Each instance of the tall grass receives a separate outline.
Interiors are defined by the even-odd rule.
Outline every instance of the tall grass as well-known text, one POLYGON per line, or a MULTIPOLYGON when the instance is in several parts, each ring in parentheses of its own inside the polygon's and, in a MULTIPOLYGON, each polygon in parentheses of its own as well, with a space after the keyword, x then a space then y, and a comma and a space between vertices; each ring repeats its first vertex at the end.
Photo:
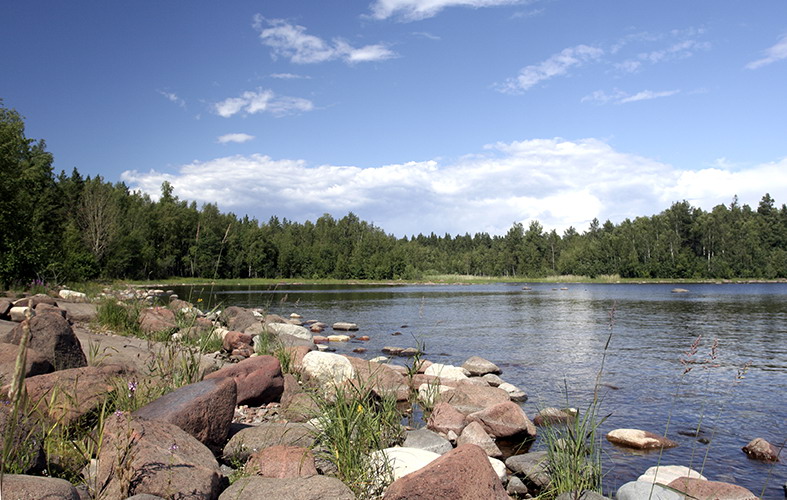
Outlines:
POLYGON ((402 441, 402 432, 400 422, 402 417, 397 409, 395 396, 376 396, 370 388, 358 380, 355 384, 339 385, 332 389, 330 396, 323 392, 313 392, 313 398, 317 406, 316 427, 317 454, 331 462, 337 468, 337 476, 352 489, 358 498, 374 498, 380 495, 384 489, 392 480, 392 472, 386 460, 374 459, 371 453, 402 441))

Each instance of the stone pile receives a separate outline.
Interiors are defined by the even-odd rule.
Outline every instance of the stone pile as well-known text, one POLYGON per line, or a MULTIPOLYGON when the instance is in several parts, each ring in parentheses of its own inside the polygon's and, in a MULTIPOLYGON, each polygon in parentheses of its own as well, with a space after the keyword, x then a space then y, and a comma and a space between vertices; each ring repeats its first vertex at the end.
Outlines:
MULTIPOLYGON (((168 331, 175 340, 206 333, 221 337, 226 364, 200 381, 180 388, 131 413, 116 413, 104 424, 101 449, 86 473, 86 482, 108 498, 183 498, 252 500, 258 498, 353 499, 353 492, 334 476, 330 465, 315 455, 315 403, 306 390, 308 386, 326 388, 363 384, 377 394, 432 409, 423 428, 405 430, 403 445, 377 451, 374 459, 389 462, 395 479, 386 490, 383 499, 500 499, 536 497, 551 481, 546 451, 527 452, 539 426, 569 423, 577 415, 570 409, 545 408, 531 421, 519 403, 527 399, 525 392, 500 378, 500 368, 475 355, 459 366, 427 362, 417 352, 411 366, 403 367, 320 350, 321 342, 344 341, 318 335, 328 326, 292 315, 289 319, 232 306, 211 318, 165 291, 135 291, 131 294, 135 299, 168 298, 168 305, 142 309, 139 328, 148 332, 168 331), (287 349, 301 381, 283 372, 276 357, 255 354, 255 344, 276 341, 287 349), (248 407, 275 408, 274 418, 241 425, 236 422, 239 411, 248 407), (184 329, 175 318, 192 313, 193 321, 184 329), (242 470, 249 474, 229 484, 229 477, 242 470), (513 447, 526 453, 509 456, 513 447)), ((68 424, 90 414, 119 380, 134 380, 142 375, 138 366, 113 365, 87 366, 86 356, 72 329, 70 307, 46 296, 35 296, 17 301, 0 300, 0 318, 16 318, 21 322, 0 336, 0 374, 7 383, 15 361, 15 348, 25 327, 31 331, 25 383, 29 394, 48 403, 41 408, 42 416, 68 424)), ((662 466, 619 488, 618 499, 643 498, 643 492, 655 487, 659 498, 707 498, 756 498, 735 485, 710 481, 690 469, 662 466)), ((24 498, 25 490, 54 498, 83 498, 86 494, 63 480, 25 475, 5 475, 2 493, 8 498, 24 498)), ((657 435, 634 429, 617 429, 606 436, 614 444, 645 449, 675 445, 657 435)), ((758 442, 749 445, 751 457, 771 460, 773 448, 758 442)), ((354 323, 333 324, 333 330, 348 332, 359 330, 354 323)), ((0 405, 0 426, 7 426, 8 408, 0 405)), ((588 491, 580 498, 604 498, 588 491)))

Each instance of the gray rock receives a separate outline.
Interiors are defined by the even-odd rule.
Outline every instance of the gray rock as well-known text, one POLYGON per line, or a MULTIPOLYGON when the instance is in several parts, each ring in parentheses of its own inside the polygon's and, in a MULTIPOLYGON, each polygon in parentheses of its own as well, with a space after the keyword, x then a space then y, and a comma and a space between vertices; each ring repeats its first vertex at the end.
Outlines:
POLYGON ((660 486, 649 482, 633 481, 622 485, 617 491, 616 500, 640 500, 644 499, 657 500, 683 500, 684 496, 660 486))
POLYGON ((545 488, 550 482, 550 477, 548 473, 548 454, 545 450, 518 455, 512 456, 505 460, 506 466, 512 471, 522 476, 530 482, 541 489, 545 488))
MULTIPOLYGON (((87 366, 87 360, 80 343, 71 326, 62 316, 55 314, 43 314, 29 319, 30 336, 28 346, 39 353, 53 365, 56 370, 82 367, 87 366)), ((19 344, 23 334, 23 327, 27 322, 18 325, 5 335, 0 336, 0 342, 19 344)))
POLYGON ((236 433, 225 446, 223 454, 225 459, 236 459, 244 463, 251 454, 268 447, 280 444, 307 447, 311 447, 314 443, 314 428, 306 424, 294 423, 277 424, 267 423, 258 426, 248 427, 236 433))
POLYGON ((482 376, 481 378, 487 382, 490 386, 494 387, 498 387, 502 384, 505 383, 504 380, 497 375, 492 373, 489 373, 482 376))
POLYGON ((279 479, 281 478, 250 477, 242 478, 234 483, 219 496, 219 500, 266 500, 270 499, 285 500, 355 500, 355 496, 349 488, 337 478, 317 475, 305 478, 279 479))
POLYGON ((422 428, 415 430, 406 432, 406 437, 403 446, 406 447, 422 449, 436 453, 441 455, 450 451, 453 449, 452 443, 435 432, 426 428, 422 428))
POLYGON ((520 497, 524 497, 528 492, 528 488, 521 479, 516 476, 510 476, 506 487, 506 491, 511 495, 516 495, 520 497))
POLYGON ((463 363, 462 368, 466 369, 470 374, 472 376, 482 376, 489 373, 497 374, 501 373, 500 368, 492 362, 478 356, 472 356, 463 363))
POLYGON ((313 336, 309 329, 297 325, 282 323, 266 323, 265 328, 266 332, 276 335, 280 337, 285 336, 285 335, 312 342, 313 336))
POLYGON ((79 500, 80 498, 78 493, 74 486, 64 479, 45 477, 9 474, 3 476, 2 493, 4 498, 18 500, 58 499, 71 500, 79 500))

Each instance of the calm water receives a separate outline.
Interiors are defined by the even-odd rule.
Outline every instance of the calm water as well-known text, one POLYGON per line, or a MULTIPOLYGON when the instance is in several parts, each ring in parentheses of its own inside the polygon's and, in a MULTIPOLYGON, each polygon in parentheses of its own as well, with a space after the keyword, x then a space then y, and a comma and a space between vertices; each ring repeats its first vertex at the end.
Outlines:
MULTIPOLYGON (((370 336, 365 357, 378 356, 383 346, 415 347, 417 339, 425 343, 428 360, 459 365, 472 354, 484 357, 501 366, 504 379, 524 389, 531 397, 523 406, 531 419, 540 407, 569 405, 581 408, 589 403, 607 339, 612 334, 604 368, 601 414, 612 413, 601 429, 604 433, 617 427, 632 427, 663 433, 670 421, 668 435, 681 446, 664 452, 661 463, 700 466, 708 451, 704 472, 710 479, 737 483, 759 494, 767 483, 765 498, 785 498, 781 485, 787 480, 787 458, 775 466, 748 460, 740 448, 753 438, 761 437, 778 446, 787 438, 787 284, 688 285, 686 294, 672 294, 673 285, 635 285, 535 284, 525 291, 522 283, 493 285, 324 287, 316 286, 207 288, 200 287, 176 289, 181 298, 203 298, 204 303, 258 307, 286 316, 293 312, 330 324, 339 320, 357 323, 361 334, 370 336), (717 340, 716 358, 707 364, 696 364, 687 375, 680 361, 700 334, 703 338, 695 359, 710 360, 712 341, 717 340), (709 446, 689 436, 701 422, 702 436, 712 441, 709 446), (743 380, 735 377, 746 363, 751 363, 743 380)), ((605 490, 611 491, 658 463, 658 453, 634 454, 605 443, 605 490)), ((348 352, 359 344, 336 345, 339 352, 348 352)))

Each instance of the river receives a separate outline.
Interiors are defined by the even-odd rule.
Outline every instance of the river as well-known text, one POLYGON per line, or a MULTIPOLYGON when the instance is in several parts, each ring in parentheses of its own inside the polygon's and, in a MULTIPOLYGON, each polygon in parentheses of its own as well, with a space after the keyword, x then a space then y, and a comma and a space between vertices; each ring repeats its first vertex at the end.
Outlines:
MULTIPOLYGON (((775 465, 749 460, 740 448, 758 436, 780 447, 787 436, 787 284, 683 284, 688 293, 673 293, 674 284, 531 284, 511 283, 483 285, 341 286, 181 287, 174 290, 183 298, 209 305, 256 307, 285 316, 294 313, 324 322, 348 321, 359 324, 359 335, 368 335, 366 359, 380 354, 383 346, 412 347, 423 342, 428 360, 459 365, 472 354, 494 361, 503 371, 501 377, 528 392, 529 400, 522 405, 531 418, 544 406, 585 408, 592 399, 594 385, 603 360, 600 414, 611 416, 599 427, 602 434, 619 427, 637 428, 663 434, 669 425, 668 436, 679 443, 679 447, 664 451, 660 465, 692 465, 710 479, 735 483, 767 498, 784 498, 782 486, 787 479, 787 458, 775 465), (689 357, 690 349, 701 335, 697 353, 689 357), (693 436, 699 425, 701 440, 693 436)), ((609 493, 659 462, 659 453, 632 453, 603 441, 604 490, 609 493)), ((331 344, 347 354, 361 343, 331 344)))

